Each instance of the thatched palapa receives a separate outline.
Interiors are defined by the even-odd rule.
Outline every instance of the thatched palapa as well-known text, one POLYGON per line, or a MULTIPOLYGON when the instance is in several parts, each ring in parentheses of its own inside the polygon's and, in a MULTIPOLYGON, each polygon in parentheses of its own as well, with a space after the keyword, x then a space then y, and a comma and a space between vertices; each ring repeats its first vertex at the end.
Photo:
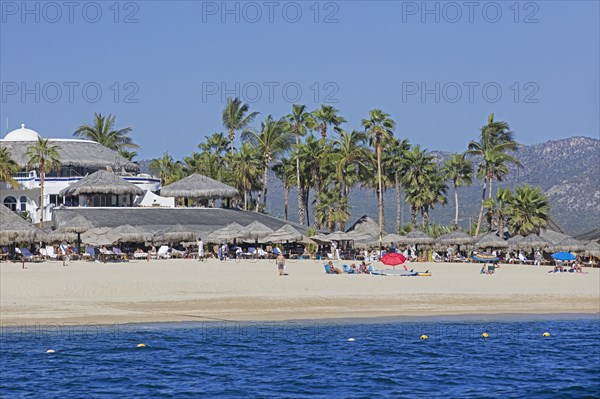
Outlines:
POLYGON ((58 223, 58 229, 67 233, 71 232, 72 233, 82 233, 94 227, 92 223, 87 219, 81 215, 76 214, 71 218, 67 218, 62 221, 58 223))
POLYGON ((191 228, 178 224, 176 225, 172 226, 154 236, 153 241, 159 243, 167 243, 176 242, 191 241, 195 240, 197 234, 191 228))
POLYGON ((78 240, 78 233, 66 230, 66 227, 59 227, 59 228, 49 233, 46 238, 48 243, 56 243, 63 242, 72 243, 78 240))
POLYGON ((475 243, 476 247, 481 248, 507 248, 509 244, 503 239, 495 234, 484 234, 486 235, 481 235, 476 239, 475 243))
POLYGON ((530 234, 515 244, 515 248, 521 250, 526 250, 541 249, 546 248, 549 244, 549 242, 541 238, 535 234, 530 234))
POLYGON ((551 246, 551 251, 554 252, 562 251, 573 252, 580 252, 584 250, 585 244, 582 242, 571 237, 567 237, 554 246, 551 246))
POLYGON ((241 232, 244 228, 243 226, 235 222, 234 222, 208 235, 207 240, 210 242, 219 242, 225 240, 231 240, 243 237, 241 232))
POLYGON ((44 240, 46 235, 43 231, 20 217, 5 206, 0 203, 0 245, 6 245, 21 242, 33 242, 39 240, 44 240))
POLYGON ((260 239, 264 238, 273 233, 273 229, 270 228, 259 222, 255 220, 240 231, 240 238, 247 239, 260 239))
POLYGON ((540 229, 539 237, 547 241, 551 244, 555 245, 564 240, 568 238, 570 238, 570 236, 552 230, 546 229, 542 229, 541 231, 540 229))
POLYGON ((401 236, 401 239, 397 241, 399 244, 406 245, 410 244, 421 245, 430 245, 435 243, 435 239, 434 239, 423 232, 419 230, 413 230, 405 236, 401 236))
POLYGON ((460 231, 453 231, 455 232, 448 233, 441 236, 436 239, 436 242, 442 245, 458 245, 471 244, 475 241, 474 237, 464 232, 460 231))
MULTIPOLYGON (((405 237, 398 234, 392 233, 391 233, 382 237, 382 243, 385 244, 389 244, 402 241, 405 237)), ((372 244, 378 243, 378 241, 373 241, 372 244)))
POLYGON ((119 241, 122 242, 140 243, 147 242, 151 241, 153 236, 152 233, 143 230, 137 227, 132 226, 128 224, 126 225, 120 226, 114 229, 114 233, 119 237, 119 241))
POLYGON ((117 243, 119 239, 118 235, 114 234, 114 229, 104 227, 102 228, 97 228, 91 229, 87 231, 81 235, 81 241, 85 244, 95 246, 99 246, 112 245, 117 243))
POLYGON ((523 236, 517 234, 517 235, 514 236, 507 239, 507 242, 509 246, 509 248, 515 248, 517 243, 521 242, 524 238, 523 236))
POLYGON ((585 245, 584 250, 584 254, 588 256, 600 257, 600 245, 597 241, 591 241, 585 245))
POLYGON ((297 241, 301 241, 304 237, 301 233, 292 226, 288 224, 286 224, 279 229, 275 231, 268 236, 264 238, 264 241, 269 242, 297 241))
POLYGON ((237 196, 239 193, 237 189, 228 185, 205 176, 198 174, 193 174, 178 181, 166 186, 162 187, 160 191, 160 196, 175 197, 193 198, 200 199, 207 199, 230 198, 237 196))
POLYGON ((60 191, 58 195, 65 196, 77 196, 83 194, 103 194, 126 195, 143 195, 143 190, 137 186, 106 170, 99 170, 73 183, 66 188, 60 191))

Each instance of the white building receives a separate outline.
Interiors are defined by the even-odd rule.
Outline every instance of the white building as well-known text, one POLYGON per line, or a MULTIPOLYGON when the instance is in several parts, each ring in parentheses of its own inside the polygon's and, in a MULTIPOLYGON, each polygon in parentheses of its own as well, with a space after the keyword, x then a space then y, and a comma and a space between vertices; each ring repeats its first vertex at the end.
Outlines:
MULTIPOLYGON (((140 174, 140 169, 138 165, 124 158, 116 152, 98 143, 92 141, 79 139, 49 139, 49 144, 56 146, 62 166, 60 170, 47 173, 45 177, 43 207, 43 212, 40 212, 40 177, 37 170, 26 171, 26 165, 29 160, 25 154, 30 146, 34 144, 40 137, 38 133, 21 125, 20 129, 13 130, 0 140, 0 147, 7 147, 12 159, 18 163, 22 170, 14 177, 19 186, 16 190, 6 183, 0 183, 0 202, 11 209, 23 212, 27 211, 34 223, 40 221, 40 215, 43 215, 43 220, 48 221, 52 219, 52 209, 63 204, 68 206, 73 204, 65 204, 65 198, 59 195, 60 191, 90 174, 99 170, 108 170, 113 172, 123 179, 134 184, 143 190, 156 191, 160 189, 160 179, 147 174, 140 174)), ((87 206, 105 206, 110 204, 101 203, 95 204, 93 200, 87 206)))

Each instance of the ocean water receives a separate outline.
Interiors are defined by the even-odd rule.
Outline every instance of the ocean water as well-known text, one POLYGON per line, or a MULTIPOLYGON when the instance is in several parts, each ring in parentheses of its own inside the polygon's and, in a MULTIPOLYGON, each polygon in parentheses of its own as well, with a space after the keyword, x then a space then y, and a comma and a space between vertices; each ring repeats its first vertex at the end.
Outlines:
POLYGON ((98 326, 88 325, 2 326, 0 338, 0 398, 398 398, 410 397, 443 398, 600 398, 600 318, 587 316, 568 319, 467 319, 396 320, 375 322, 337 321, 262 323, 236 323, 226 322, 98 326), (488 332, 489 338, 480 338, 483 332, 488 332), (426 341, 419 338, 424 334, 430 336, 426 341))

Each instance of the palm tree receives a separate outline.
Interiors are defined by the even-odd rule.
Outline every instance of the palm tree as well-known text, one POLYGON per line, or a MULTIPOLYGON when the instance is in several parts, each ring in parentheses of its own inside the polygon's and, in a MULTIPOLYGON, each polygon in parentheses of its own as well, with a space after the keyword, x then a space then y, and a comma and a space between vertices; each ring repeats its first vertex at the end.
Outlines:
POLYGON ((263 163, 263 208, 266 209, 267 200, 269 167, 273 161, 278 160, 281 155, 291 148, 293 141, 293 137, 291 133, 290 124, 283 118, 275 121, 270 114, 261 125, 261 131, 259 132, 249 130, 242 133, 242 139, 249 142, 253 146, 259 150, 263 163))
POLYGON ((5 182, 9 184, 14 188, 18 188, 18 183, 13 177, 20 169, 18 165, 11 157, 10 151, 5 147, 0 147, 0 182, 5 182))
POLYGON ((243 193, 244 210, 248 210, 248 194, 258 187, 258 183, 262 172, 262 163, 260 155, 257 150, 248 143, 243 143, 239 152, 234 154, 231 158, 231 169, 236 187, 243 193))
POLYGON ((405 152, 405 160, 406 168, 402 179, 406 190, 406 200, 410 205, 410 222, 413 227, 416 223, 417 212, 423 208, 428 201, 425 188, 429 182, 430 176, 434 174, 437 169, 434 161, 434 157, 427 154, 427 150, 421 150, 420 145, 414 145, 411 150, 405 152))
POLYGON ((332 106, 325 105, 321 105, 321 108, 313 111, 312 115, 317 124, 317 127, 320 131, 323 139, 327 137, 328 126, 332 126, 337 127, 346 122, 345 118, 344 118, 336 114, 340 111, 332 106))
POLYGON ((429 174, 427 179, 422 188, 423 194, 423 204, 421 209, 422 219, 422 225, 425 227, 429 225, 429 214, 430 210, 434 209, 436 204, 440 204, 445 205, 447 202, 446 192, 447 194, 447 186, 445 182, 445 178, 436 167, 433 172, 429 174))
POLYGON ((370 153, 364 145, 367 141, 367 135, 363 132, 355 130, 349 133, 342 129, 336 128, 340 137, 333 141, 333 147, 334 151, 330 156, 333 164, 336 170, 335 175, 337 180, 341 186, 341 196, 348 197, 351 189, 359 180, 361 175, 365 170, 369 169, 369 161, 370 153))
POLYGON ((128 135, 132 130, 130 127, 114 130, 114 127, 116 116, 110 114, 106 117, 99 113, 95 113, 93 124, 91 125, 86 124, 81 126, 75 131, 74 136, 85 138, 99 143, 115 151, 140 148, 137 144, 133 143, 132 139, 128 135))
POLYGON ((452 182, 454 191, 455 209, 455 218, 454 225, 458 226, 459 215, 458 194, 458 187, 465 185, 468 186, 472 184, 473 172, 473 167, 472 162, 466 159, 464 154, 454 154, 451 158, 446 160, 441 171, 445 174, 445 179, 452 182))
POLYGON ((407 139, 400 140, 393 137, 393 140, 386 146, 382 155, 382 160, 384 173, 390 181, 393 181, 396 192, 396 232, 400 231, 402 224, 402 189, 403 185, 402 181, 402 177, 405 173, 408 165, 407 165, 405 156, 407 151, 410 149, 410 145, 407 139))
POLYGON ((234 150, 234 143, 236 131, 246 129, 259 113, 257 112, 253 112, 247 115, 250 105, 242 103, 240 99, 236 97, 237 98, 228 98, 227 104, 224 110, 223 109, 222 119, 224 127, 228 130, 228 136, 230 147, 230 153, 233 154, 234 150))
POLYGON ((383 193, 382 174, 381 161, 382 147, 390 142, 393 136, 393 131, 395 127, 395 122, 390 118, 388 114, 378 109, 374 109, 370 111, 370 119, 362 119, 362 124, 369 137, 370 144, 375 147, 377 163, 378 189, 379 221, 379 241, 381 247, 381 243, 383 232, 383 193))
POLYGON ((285 220, 288 220, 288 214, 289 192, 290 188, 296 183, 296 167, 294 161, 290 159, 282 159, 279 163, 273 166, 273 171, 278 179, 282 180, 284 191, 284 216, 285 220))
POLYGON ((485 206, 488 210, 487 214, 489 222, 490 227, 493 227, 494 223, 495 223, 498 229, 500 235, 502 238, 504 229, 505 221, 506 217, 507 205, 511 200, 512 194, 509 189, 505 188, 499 188, 497 193, 496 198, 488 198, 485 202, 485 206))
POLYGON ((61 166, 60 157, 58 153, 59 147, 54 145, 50 145, 48 139, 38 138, 37 142, 27 148, 27 152, 25 154, 29 159, 27 166, 27 170, 36 169, 40 175, 40 226, 43 227, 44 205, 44 184, 46 172, 47 173, 54 170, 59 170, 61 166))
POLYGON ((124 149, 120 149, 119 152, 120 155, 124 158, 130 161, 133 161, 133 158, 137 157, 138 153, 134 151, 129 151, 124 149))
MULTIPOLYGON (((311 113, 305 111, 306 107, 305 105, 301 105, 293 104, 292 113, 287 116, 295 136, 295 140, 296 148, 300 143, 300 136, 304 136, 307 131, 315 129, 317 125, 311 113)), ((296 183, 297 189, 298 209, 299 223, 304 225, 305 214, 304 199, 304 194, 302 188, 300 172, 300 159, 296 156, 296 183)))
POLYGON ((490 190, 489 197, 491 198, 492 184, 494 179, 501 179, 508 171, 507 164, 512 164, 519 165, 518 160, 507 154, 507 152, 516 151, 519 145, 514 139, 514 135, 506 122, 495 122, 493 113, 488 116, 488 123, 481 128, 480 141, 469 141, 468 148, 465 154, 473 156, 478 156, 482 158, 481 163, 478 168, 478 177, 483 179, 483 188, 481 205, 475 234, 478 235, 480 230, 483 215, 485 196, 488 185, 490 190))
POLYGON ((157 173, 159 175, 161 182, 161 186, 169 184, 174 181, 177 181, 173 177, 177 175, 177 164, 169 154, 166 151, 161 158, 154 159, 149 163, 149 168, 153 173, 157 173))
POLYGON ((199 144, 198 147, 201 151, 205 152, 209 152, 218 154, 223 157, 226 155, 227 149, 229 142, 227 138, 220 131, 219 133, 213 133, 211 136, 207 137, 205 142, 199 144))
POLYGON ((541 228, 546 227, 550 219, 549 213, 550 207, 549 200, 542 192, 540 188, 535 188, 525 185, 516 188, 514 196, 512 195, 507 204, 508 226, 511 234, 527 235, 533 233, 539 234, 541 228))

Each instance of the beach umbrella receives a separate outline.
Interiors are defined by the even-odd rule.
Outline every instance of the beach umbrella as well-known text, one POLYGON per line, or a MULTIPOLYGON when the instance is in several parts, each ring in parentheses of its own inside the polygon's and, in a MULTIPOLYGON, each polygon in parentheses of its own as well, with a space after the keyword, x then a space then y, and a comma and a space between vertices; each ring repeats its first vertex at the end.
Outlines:
POLYGON ((555 245, 567 238, 570 238, 570 236, 552 230, 546 229, 541 229, 539 235, 539 237, 547 241, 551 244, 555 244, 555 245))
POLYGON ((215 243, 216 242, 220 242, 226 240, 232 240, 241 237, 241 232, 244 228, 243 226, 235 222, 233 222, 224 227, 213 232, 207 236, 207 241, 215 243))
POLYGON ((270 234, 273 233, 273 229, 270 228, 260 222, 255 220, 239 231, 240 235, 235 238, 252 239, 261 239, 266 237, 270 234))
POLYGON ((384 265, 393 266, 395 269, 395 266, 403 264, 406 260, 406 258, 404 255, 397 253, 388 253, 381 257, 381 261, 384 265))
POLYGON ((119 236, 119 242, 134 242, 138 243, 150 241, 152 240, 152 233, 141 229, 128 224, 117 227, 114 229, 114 233, 119 236))
MULTIPOLYGON (((346 230, 346 232, 356 237, 360 237, 369 236, 374 239, 378 240, 379 234, 379 224, 371 218, 366 215, 361 216, 351 227, 346 230)), ((384 231, 383 235, 387 234, 384 231)))
POLYGON ((86 244, 94 246, 105 246, 112 245, 118 242, 119 236, 114 233, 114 229, 106 227, 101 228, 95 228, 88 230, 81 235, 81 241, 86 244))
MULTIPOLYGON (((398 242, 403 239, 403 236, 394 233, 390 233, 382 237, 382 243, 385 244, 389 244, 393 243, 398 242)), ((372 242, 374 243, 378 243, 378 241, 373 240, 372 242)))
POLYGON ((455 231, 443 235, 437 238, 436 242, 443 245, 457 245, 470 244, 476 241, 474 237, 464 232, 460 231, 455 231))
POLYGON ((551 257, 556 260, 564 261, 568 261, 575 260, 576 256, 573 254, 569 252, 564 251, 560 251, 552 254, 551 257))
POLYGON ((423 232, 419 230, 413 230, 405 236, 400 236, 400 240, 397 241, 398 243, 403 245, 410 244, 435 244, 435 239, 429 236, 423 232))
MULTIPOLYGON (((296 229, 292 225, 286 224, 279 229, 273 232, 263 239, 266 242, 271 242, 294 241, 299 241, 303 240, 304 236, 296 229)), ((315 242, 311 240, 311 244, 315 242)))
POLYGON ((472 256, 473 259, 479 262, 489 262, 494 263, 499 261, 499 258, 491 254, 483 253, 477 253, 472 256))
POLYGON ((476 239, 475 246, 479 248, 507 248, 508 244, 505 240, 494 234, 484 234, 486 235, 481 235, 476 239))
POLYGON ((590 241, 589 243, 585 245, 584 250, 585 255, 590 256, 600 257, 600 245, 598 242, 594 241, 590 241))
POLYGON ((584 250, 584 243, 571 237, 567 237, 561 241, 557 244, 551 247, 552 251, 580 252, 584 250))
POLYGON ((516 249, 523 250, 531 250, 535 248, 541 249, 546 248, 549 244, 549 242, 541 238, 535 234, 531 234, 518 241, 515 245, 516 249))
POLYGON ((94 227, 91 222, 81 215, 78 214, 72 218, 67 220, 63 223, 59 224, 57 227, 66 233, 72 232, 77 234, 77 247, 78 253, 81 253, 81 233, 93 228, 94 227))
POLYGON ((516 235, 512 237, 511 236, 508 240, 507 238, 507 242, 509 246, 509 248, 514 248, 516 245, 518 243, 524 239, 524 237, 520 235, 516 235))
POLYGON ((79 239, 79 234, 74 232, 66 231, 64 227, 59 227, 59 228, 48 233, 47 238, 47 242, 51 243, 64 242, 73 243, 79 239))
POLYGON ((349 241, 354 239, 354 235, 341 231, 337 231, 324 236, 331 241, 349 241))
POLYGON ((154 241, 158 243, 172 243, 186 241, 193 241, 196 236, 196 232, 190 228, 180 224, 176 224, 160 232, 154 236, 154 241))

